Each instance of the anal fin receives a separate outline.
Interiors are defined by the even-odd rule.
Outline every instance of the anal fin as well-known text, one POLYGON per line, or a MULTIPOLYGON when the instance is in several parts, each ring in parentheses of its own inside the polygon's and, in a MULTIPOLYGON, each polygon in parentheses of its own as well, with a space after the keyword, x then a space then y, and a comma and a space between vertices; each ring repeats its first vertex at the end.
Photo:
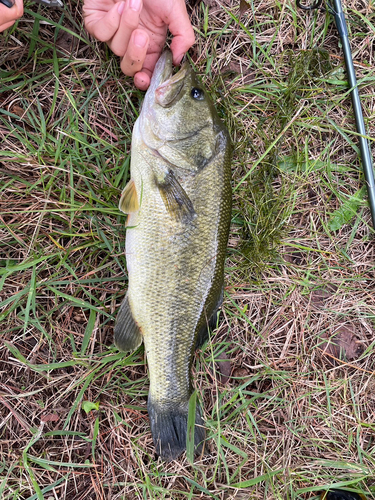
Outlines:
POLYGON ((220 294, 215 307, 210 317, 205 322, 198 332, 196 343, 196 349, 202 347, 209 338, 209 331, 215 330, 217 326, 217 319, 218 313, 223 301, 224 291, 224 287, 223 287, 220 294))
POLYGON ((116 324, 114 330, 114 337, 115 343, 119 350, 126 352, 135 350, 142 342, 142 335, 140 330, 133 317, 127 294, 120 307, 116 320, 116 324))

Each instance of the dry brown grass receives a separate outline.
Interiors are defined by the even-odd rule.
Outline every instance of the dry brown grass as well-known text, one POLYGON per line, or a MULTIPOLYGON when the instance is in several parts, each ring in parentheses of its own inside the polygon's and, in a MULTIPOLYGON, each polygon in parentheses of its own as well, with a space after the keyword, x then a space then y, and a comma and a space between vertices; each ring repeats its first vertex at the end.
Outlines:
MULTIPOLYGON (((131 130, 143 96, 119 71, 117 59, 84 34, 79 8, 69 2, 64 13, 33 9, 4 39, 0 52, 0 134, 2 147, 0 155, 0 497, 6 499, 233 499, 317 499, 319 492, 333 485, 346 486, 375 499, 374 265, 375 253, 369 210, 362 192, 357 203, 353 197, 364 184, 357 153, 351 104, 345 86, 342 57, 333 23, 322 11, 316 15, 297 12, 293 2, 251 1, 238 22, 239 5, 231 0, 206 0, 188 5, 198 40, 190 55, 227 122, 235 147, 233 163, 234 210, 226 272, 226 296, 218 332, 196 357, 193 376, 204 407, 210 452, 191 466, 184 457, 168 465, 155 459, 146 408, 148 382, 143 350, 124 357, 113 347, 113 319, 126 287, 124 248, 124 220, 117 210, 117 200, 128 174, 131 130), (289 77, 301 51, 320 46, 329 52, 332 71, 299 81, 289 77), (362 349, 352 359, 334 359, 326 340, 348 328, 362 349), (334 212, 354 205, 353 217, 332 227, 334 212), (85 413, 83 400, 99 405, 85 413)), ((375 137, 375 77, 374 73, 375 17, 373 6, 361 0, 346 0, 345 4, 369 136, 375 137)))

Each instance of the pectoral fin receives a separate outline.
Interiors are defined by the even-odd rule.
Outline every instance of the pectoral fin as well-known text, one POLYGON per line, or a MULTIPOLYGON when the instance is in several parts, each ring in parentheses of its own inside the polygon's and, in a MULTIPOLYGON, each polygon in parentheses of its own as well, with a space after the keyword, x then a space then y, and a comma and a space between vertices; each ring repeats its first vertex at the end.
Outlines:
POLYGON ((133 317, 129 302, 127 294, 121 305, 116 320, 116 324, 114 330, 114 338, 116 346, 122 351, 126 352, 135 350, 142 343, 142 335, 140 330, 133 317))
POLYGON ((172 171, 169 171, 162 180, 156 179, 157 185, 166 208, 171 217, 183 222, 190 222, 196 215, 192 202, 174 175, 172 171))
POLYGON ((134 180, 131 179, 127 184, 123 190, 121 196, 119 203, 119 208, 123 213, 129 214, 137 211, 139 208, 138 196, 135 185, 134 180))

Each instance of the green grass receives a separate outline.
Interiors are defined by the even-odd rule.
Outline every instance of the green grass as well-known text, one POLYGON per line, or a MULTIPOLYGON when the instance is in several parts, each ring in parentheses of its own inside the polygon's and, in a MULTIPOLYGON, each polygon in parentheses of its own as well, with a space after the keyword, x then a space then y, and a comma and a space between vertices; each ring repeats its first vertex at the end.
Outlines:
MULTIPOLYGON (((55 12, 29 4, 23 19, 3 36, 0 52, 0 498, 6 500, 58 499, 260 499, 317 500, 322 491, 339 486, 375 499, 374 298, 375 257, 373 233, 358 153, 357 137, 337 34, 330 15, 297 11, 294 2, 250 2, 239 18, 239 1, 199 2, 189 10, 198 40, 189 55, 227 124, 233 143, 233 215, 228 250, 224 304, 217 331, 195 357, 193 368, 197 399, 202 406, 208 435, 207 454, 192 463, 192 452, 167 465, 156 458, 147 415, 148 378, 143 347, 125 357, 113 347, 113 321, 128 284, 124 251, 125 219, 116 206, 129 175, 131 132, 144 95, 120 72, 118 59, 103 45, 89 39, 82 26, 80 6, 55 12), (330 336, 345 326, 351 326, 365 350, 359 358, 333 362, 324 350, 324 335, 330 336), (321 60, 314 48, 325 49, 321 60)), ((349 0, 345 3, 364 112, 370 138, 374 136, 375 63, 374 58, 375 26, 373 9, 364 2, 349 0)))

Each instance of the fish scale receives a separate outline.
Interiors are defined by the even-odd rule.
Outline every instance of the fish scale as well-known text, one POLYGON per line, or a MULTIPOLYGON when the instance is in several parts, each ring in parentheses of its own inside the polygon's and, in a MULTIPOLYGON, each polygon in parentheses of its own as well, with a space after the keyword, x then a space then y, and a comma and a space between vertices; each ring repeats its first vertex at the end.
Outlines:
MULTIPOLYGON (((126 255, 129 283, 127 294, 119 313, 115 329, 115 342, 121 350, 131 350, 144 341, 150 380, 148 407, 153 438, 157 452, 165 460, 174 459, 185 450, 189 401, 192 392, 191 365, 195 348, 207 338, 206 332, 208 323, 216 324, 216 314, 222 299, 224 266, 231 212, 230 161, 230 143, 228 133, 188 63, 184 64, 178 73, 172 76, 172 60, 170 52, 164 52, 158 62, 139 117, 134 127, 131 152, 131 180, 125 188, 120 201, 120 208, 128 215, 126 241, 126 255), (199 97, 199 102, 194 101, 193 95, 199 97)), ((201 413, 197 407, 194 443, 198 454, 201 450, 205 435, 201 413)))

